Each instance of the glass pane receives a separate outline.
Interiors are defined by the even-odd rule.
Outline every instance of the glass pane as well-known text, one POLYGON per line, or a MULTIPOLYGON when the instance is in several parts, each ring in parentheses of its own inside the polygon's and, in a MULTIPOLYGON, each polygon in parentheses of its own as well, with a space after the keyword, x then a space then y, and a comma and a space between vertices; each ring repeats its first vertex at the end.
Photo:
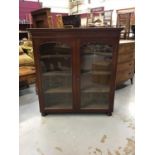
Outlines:
POLYGON ((81 46, 81 108, 90 109, 108 109, 109 101, 110 82, 112 63, 112 53, 113 49, 112 46, 99 43, 88 43, 81 46))
POLYGON ((40 59, 42 74, 41 72, 42 78, 42 90, 43 88, 45 106, 46 108, 55 109, 71 109, 72 107, 72 77, 71 58, 71 49, 68 45, 60 43, 47 43, 40 46, 40 59))

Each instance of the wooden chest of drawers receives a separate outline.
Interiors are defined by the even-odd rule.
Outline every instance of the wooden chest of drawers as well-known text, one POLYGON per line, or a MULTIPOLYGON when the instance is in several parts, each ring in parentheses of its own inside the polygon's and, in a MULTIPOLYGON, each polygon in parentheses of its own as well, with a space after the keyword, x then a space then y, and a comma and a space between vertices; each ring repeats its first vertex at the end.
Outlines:
POLYGON ((121 40, 119 44, 118 56, 117 65, 116 83, 116 85, 118 85, 130 79, 132 84, 133 79, 132 81, 134 75, 135 65, 135 41, 133 40, 121 40))

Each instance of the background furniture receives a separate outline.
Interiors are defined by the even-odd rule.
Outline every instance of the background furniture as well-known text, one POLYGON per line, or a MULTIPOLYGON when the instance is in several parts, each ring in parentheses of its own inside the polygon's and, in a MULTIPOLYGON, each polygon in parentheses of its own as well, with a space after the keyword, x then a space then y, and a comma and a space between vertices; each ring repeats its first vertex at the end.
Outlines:
POLYGON ((28 39, 29 37, 29 35, 27 30, 29 27, 30 29, 32 25, 30 24, 19 24, 19 40, 23 40, 21 39, 26 38, 28 39))
POLYGON ((127 9, 123 9, 117 10, 117 27, 122 27, 123 29, 123 31, 121 33, 121 38, 124 39, 129 39, 133 38, 131 36, 131 34, 135 35, 134 34, 132 31, 132 25, 135 25, 135 9, 133 8, 129 8, 127 9))
POLYGON ((119 44, 118 57, 117 71, 116 78, 117 76, 116 80, 116 84, 117 86, 126 81, 130 79, 131 81, 131 83, 133 83, 133 79, 135 68, 135 41, 133 40, 121 40, 119 44))
POLYGON ((19 85, 20 89, 27 87, 29 87, 29 85, 34 83, 35 81, 35 74, 36 76, 35 67, 33 66, 21 66, 23 67, 19 67, 19 85))
POLYGON ((107 27, 111 27, 112 25, 112 16, 113 10, 105 10, 103 13, 103 25, 107 27))
POLYGON ((28 31, 19 31, 19 41, 23 39, 23 38, 27 38, 27 40, 29 36, 28 35, 28 31))
POLYGON ((19 88, 21 89, 29 86, 29 84, 35 83, 35 71, 36 73, 34 64, 33 53, 32 42, 28 40, 24 40, 19 47, 19 88))
POLYGON ((52 19, 51 12, 50 8, 42 8, 31 12, 32 18, 32 24, 34 28, 52 28, 52 19))
POLYGON ((37 83, 40 107, 40 110, 43 116, 48 113, 69 112, 95 112, 106 113, 111 116, 113 109, 115 88, 117 56, 120 32, 121 29, 117 28, 73 28, 71 29, 29 29, 32 35, 32 39, 34 44, 34 53, 36 65, 37 83))
POLYGON ((31 28, 32 26, 31 11, 32 11, 42 8, 42 3, 38 1, 32 1, 28 0, 30 1, 24 0, 19 0, 19 39, 21 40, 23 38, 27 38, 28 40, 28 35, 27 28, 31 28))
POLYGON ((98 7, 96 8, 91 8, 87 14, 86 26, 89 27, 99 26, 103 26, 103 15, 104 7, 98 7))
POLYGON ((80 27, 81 25, 81 19, 80 15, 72 15, 68 16, 62 16, 63 23, 64 27, 70 26, 75 27, 80 27))

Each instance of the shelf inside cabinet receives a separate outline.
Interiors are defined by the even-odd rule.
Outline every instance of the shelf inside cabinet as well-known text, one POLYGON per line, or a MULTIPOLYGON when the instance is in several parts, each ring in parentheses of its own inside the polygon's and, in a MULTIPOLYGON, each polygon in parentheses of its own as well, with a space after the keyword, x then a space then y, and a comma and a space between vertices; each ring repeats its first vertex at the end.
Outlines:
POLYGON ((46 105, 45 109, 47 110, 50 109, 72 109, 72 104, 60 102, 60 103, 53 104, 51 105, 52 104, 46 105))
POLYGON ((81 93, 109 93, 110 91, 110 87, 108 86, 85 86, 87 87, 83 87, 81 90, 81 93))
POLYGON ((111 72, 109 71, 89 71, 87 72, 83 72, 82 75, 89 75, 87 74, 96 75, 111 75, 111 72))
POLYGON ((46 98, 45 97, 46 102, 45 102, 46 104, 45 105, 46 109, 72 109, 72 94, 70 93, 66 93, 62 94, 45 94, 46 98))
POLYGON ((89 51, 91 52, 83 52, 82 54, 83 56, 92 55, 97 55, 108 56, 112 56, 112 53, 104 52, 93 52, 89 51))
POLYGON ((72 56, 70 55, 44 55, 40 56, 40 59, 44 59, 55 58, 62 58, 63 57, 68 58, 72 56))
POLYGON ((56 88, 51 88, 45 91, 45 94, 49 94, 58 93, 72 93, 72 88, 70 87, 58 87, 56 88))
POLYGON ((72 76, 71 71, 52 71, 54 72, 49 72, 43 73, 43 75, 44 77, 49 76, 71 76, 71 74, 72 76))
POLYGON ((102 103, 104 102, 100 103, 89 103, 85 104, 87 103, 81 105, 81 109, 108 109, 109 107, 108 106, 108 102, 102 103))

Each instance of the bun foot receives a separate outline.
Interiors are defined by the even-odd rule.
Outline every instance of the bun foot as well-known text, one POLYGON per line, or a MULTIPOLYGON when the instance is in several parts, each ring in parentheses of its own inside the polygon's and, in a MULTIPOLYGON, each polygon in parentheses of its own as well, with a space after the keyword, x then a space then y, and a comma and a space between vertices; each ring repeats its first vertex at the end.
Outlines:
POLYGON ((46 116, 48 114, 44 112, 41 113, 42 116, 46 116))
POLYGON ((108 117, 109 116, 112 116, 112 112, 107 112, 108 117))

